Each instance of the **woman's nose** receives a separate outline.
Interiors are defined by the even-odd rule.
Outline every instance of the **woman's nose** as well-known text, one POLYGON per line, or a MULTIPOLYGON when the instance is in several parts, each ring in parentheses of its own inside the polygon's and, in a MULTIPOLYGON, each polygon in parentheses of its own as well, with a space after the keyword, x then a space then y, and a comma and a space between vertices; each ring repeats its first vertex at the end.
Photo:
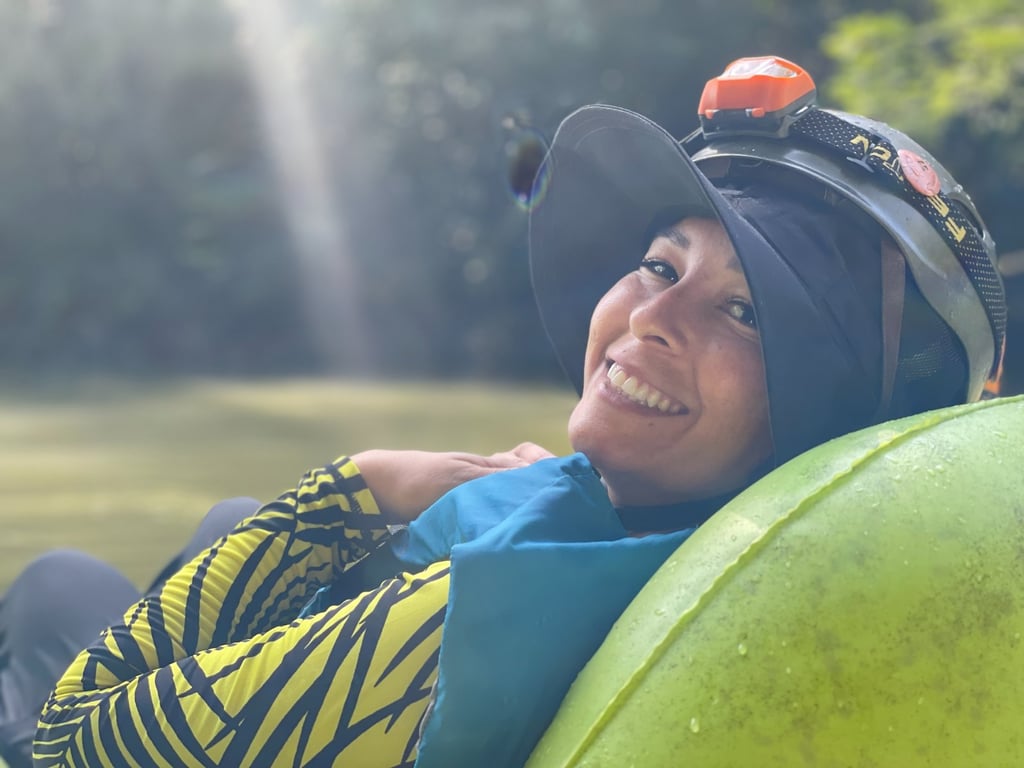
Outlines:
POLYGON ((652 294, 639 301, 630 312, 629 324, 631 333, 638 339, 671 348, 675 348, 685 344, 687 335, 686 327, 687 304, 684 286, 677 283, 669 288, 652 294))

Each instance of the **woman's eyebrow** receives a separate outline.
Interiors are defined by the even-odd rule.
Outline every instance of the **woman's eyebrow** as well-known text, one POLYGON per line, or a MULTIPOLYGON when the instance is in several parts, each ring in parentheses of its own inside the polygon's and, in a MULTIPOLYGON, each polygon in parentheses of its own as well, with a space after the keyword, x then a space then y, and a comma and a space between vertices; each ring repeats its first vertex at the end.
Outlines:
MULTIPOLYGON (((673 227, 668 227, 658 232, 655 239, 659 238, 664 238, 683 249, 688 249, 692 245, 690 240, 680 229, 673 227)), ((745 277, 745 272, 734 251, 730 256, 727 268, 731 271, 736 271, 745 277)))
POLYGON ((691 242, 687 236, 681 231, 675 227, 667 227, 656 234, 656 238, 661 237, 667 239, 674 244, 684 249, 690 248, 691 242))

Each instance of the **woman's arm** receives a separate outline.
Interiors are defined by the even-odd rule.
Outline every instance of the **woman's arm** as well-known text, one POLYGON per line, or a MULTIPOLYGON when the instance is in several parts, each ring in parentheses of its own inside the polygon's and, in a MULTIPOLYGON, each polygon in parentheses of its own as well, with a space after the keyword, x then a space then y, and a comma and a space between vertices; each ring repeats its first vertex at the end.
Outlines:
MULTIPOLYGON (((44 709, 35 745, 35 764, 70 766, 244 766, 353 765, 413 766, 420 723, 434 683, 448 591, 448 563, 439 563, 414 576, 405 574, 340 606, 244 640, 196 654, 106 688, 91 687, 89 678, 98 646, 80 657, 44 709)), ((108 649, 114 640, 109 633, 103 643, 108 649)))
MULTIPOLYGON (((308 749, 315 709, 312 701, 331 694, 335 705, 361 695, 366 671, 358 666, 366 658, 380 666, 379 644, 387 635, 408 644, 408 629, 439 639, 446 588, 422 589, 439 578, 446 582, 446 569, 424 579, 400 579, 312 618, 278 627, 295 616, 313 592, 387 536, 385 523, 354 462, 343 459, 305 476, 297 489, 282 496, 169 579, 159 594, 144 599, 70 666, 44 709, 36 744, 37 759, 46 764, 159 764, 156 753, 173 764, 236 764, 231 756, 261 740, 266 728, 278 734, 266 749, 285 749, 279 738, 297 738, 308 749), (303 727, 291 720, 300 710, 306 712, 303 727)), ((401 710, 426 696, 409 679, 399 686, 401 696, 386 685, 385 705, 401 710)), ((334 717, 332 729, 344 721, 339 710, 327 704, 326 717, 334 717)), ((366 711, 347 713, 363 723, 366 711)), ((426 659, 419 657, 417 671, 429 666, 426 659)))
POLYGON ((374 764, 387 753, 400 765, 414 754, 416 729, 434 678, 447 595, 447 562, 436 564, 413 576, 404 574, 357 598, 301 621, 292 621, 311 595, 387 537, 387 523, 408 519, 451 487, 478 476, 526 464, 551 454, 529 444, 493 457, 415 452, 374 452, 357 456, 371 468, 373 494, 354 462, 346 459, 306 475, 299 487, 271 504, 171 577, 157 595, 144 599, 70 666, 44 709, 36 742, 36 760, 43 765, 271 764, 270 755, 290 766, 329 755, 374 754, 374 764), (387 517, 378 510, 378 492, 389 501, 387 517))

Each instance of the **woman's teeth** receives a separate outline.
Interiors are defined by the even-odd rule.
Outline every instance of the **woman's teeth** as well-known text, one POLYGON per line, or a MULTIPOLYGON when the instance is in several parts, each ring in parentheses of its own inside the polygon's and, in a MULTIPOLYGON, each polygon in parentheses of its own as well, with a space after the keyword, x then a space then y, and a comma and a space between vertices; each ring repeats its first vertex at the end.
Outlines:
POLYGON ((607 373, 607 377, 611 384, 633 402, 658 410, 664 413, 676 414, 682 410, 682 405, 674 403, 665 395, 647 383, 627 374, 617 363, 612 363, 607 373))

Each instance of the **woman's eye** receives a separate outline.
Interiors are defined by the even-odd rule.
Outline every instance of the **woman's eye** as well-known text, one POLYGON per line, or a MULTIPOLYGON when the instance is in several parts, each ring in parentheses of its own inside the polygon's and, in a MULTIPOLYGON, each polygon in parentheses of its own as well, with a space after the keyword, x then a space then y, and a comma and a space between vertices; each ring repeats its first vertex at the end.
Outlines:
POLYGON ((734 299, 728 302, 726 310, 729 315, 739 322, 753 329, 757 329, 757 321, 751 304, 744 300, 738 299, 734 299))
POLYGON ((645 258, 640 262, 640 269, 647 271, 654 275, 671 283, 675 283, 678 279, 678 275, 675 269, 668 263, 659 259, 645 258))

